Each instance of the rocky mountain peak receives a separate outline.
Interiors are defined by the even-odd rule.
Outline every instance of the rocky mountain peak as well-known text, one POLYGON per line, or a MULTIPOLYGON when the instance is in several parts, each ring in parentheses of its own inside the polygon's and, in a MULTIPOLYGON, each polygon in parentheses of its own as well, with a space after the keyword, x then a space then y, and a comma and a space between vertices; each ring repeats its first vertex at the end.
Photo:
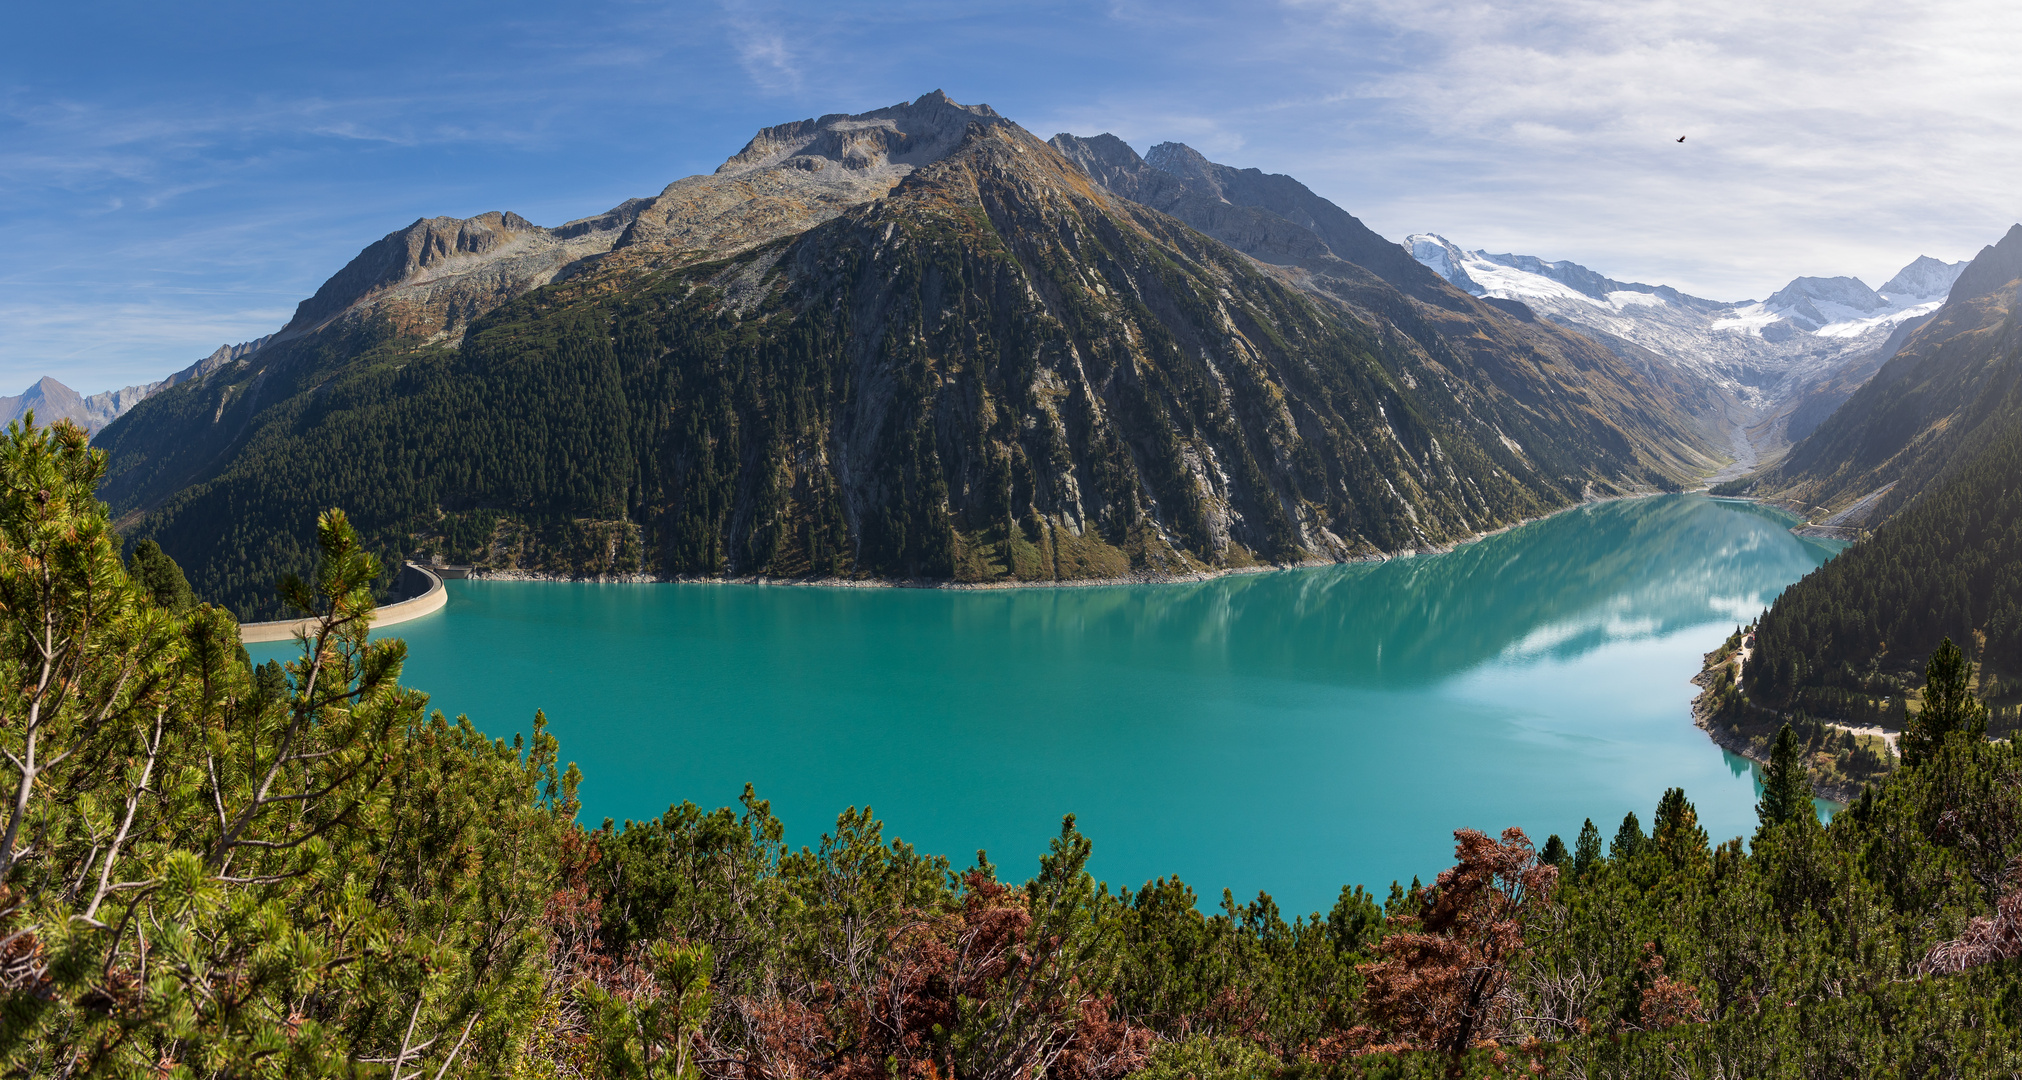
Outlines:
POLYGON ((835 114, 764 128, 711 175, 689 177, 675 182, 639 209, 615 247, 733 253, 814 227, 853 207, 884 197, 911 172, 953 154, 976 124, 990 129, 1023 130, 986 105, 961 105, 938 90, 915 100, 860 114, 835 114))
POLYGON ((1772 309, 1793 308, 1811 301, 1823 301, 1862 311, 1879 311, 1889 306, 1887 301, 1855 277, 1840 276, 1836 277, 1797 277, 1763 302, 1772 309))
POLYGON ((1889 311, 1894 305, 1856 278, 1840 276, 1836 277, 1798 277, 1761 303, 1762 309, 1783 319, 1791 326, 1811 333, 1829 325, 1889 311))
POLYGON ((2022 224, 2015 224, 1997 244, 1987 246, 1959 273, 1949 293, 1950 298, 1957 300, 1969 299, 1989 294, 2022 276, 2022 224))
POLYGON ((1106 133, 1085 138, 1066 133, 1058 133, 1048 142, 1053 148, 1080 168, 1099 184, 1113 190, 1120 184, 1128 185, 1134 179, 1147 171, 1146 163, 1133 148, 1114 134, 1106 133))
POLYGON ((32 411, 39 426, 48 426, 60 420, 69 420, 93 435, 161 383, 84 396, 52 377, 44 376, 18 395, 0 397, 0 424, 22 419, 32 411))
POLYGON ((494 211, 463 219, 443 217, 422 218, 370 245, 300 305, 282 334, 305 333, 385 289, 451 275, 519 248, 552 246, 550 234, 515 213, 494 211))
POLYGON ((726 177, 780 166, 817 174, 832 165, 860 173, 889 169, 901 174, 945 156, 959 146, 971 123, 1006 125, 1012 123, 987 105, 962 106, 938 89, 915 100, 861 114, 835 114, 764 128, 739 152, 716 169, 715 176, 726 177))
POLYGON ((1145 162, 1152 167, 1181 178, 1204 184, 1218 191, 1220 186, 1215 177, 1215 164, 1190 146, 1176 142, 1164 142, 1154 146, 1145 157, 1145 162))
POLYGON ((765 128, 712 174, 673 182, 656 197, 631 199, 604 213, 545 229, 512 212, 493 211, 468 218, 426 217, 369 245, 298 307, 293 319, 274 337, 284 341, 352 317, 385 317, 403 334, 439 339, 456 338, 474 318, 512 298, 587 269, 618 249, 642 249, 678 261, 704 252, 725 255, 810 228, 854 206, 883 197, 911 171, 953 153, 974 126, 1016 128, 988 105, 962 105, 938 89, 914 100, 861 114, 836 114, 765 128))
POLYGON ((1346 262, 1416 297, 1450 301, 1451 295, 1436 277, 1388 240, 1293 177, 1215 163, 1184 143, 1159 143, 1143 159, 1112 134, 1084 137, 1061 133, 1049 143, 1109 192, 1174 216, 1261 262, 1284 266, 1340 268, 1346 262))
POLYGON ((1941 299, 1948 294, 1953 284, 1969 263, 1965 261, 1946 263, 1928 256, 1921 256, 1904 267, 1876 291, 1895 302, 1941 299))
POLYGON ((1441 235, 1429 233, 1407 235, 1401 244, 1416 260, 1455 286, 1472 295, 1483 296, 1488 291, 1469 275, 1463 265, 1468 254, 1441 235))

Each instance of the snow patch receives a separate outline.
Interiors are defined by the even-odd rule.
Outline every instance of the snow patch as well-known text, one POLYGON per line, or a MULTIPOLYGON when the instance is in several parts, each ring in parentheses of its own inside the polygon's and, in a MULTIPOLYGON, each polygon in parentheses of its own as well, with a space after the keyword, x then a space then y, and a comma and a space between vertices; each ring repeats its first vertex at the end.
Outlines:
POLYGON ((1814 332, 1816 336, 1845 338, 1858 336, 1878 327, 1892 327, 1904 321, 1934 312, 1943 306, 1944 300, 1939 299, 1907 307, 1871 318, 1846 320, 1827 324, 1814 332))
POLYGON ((1607 294, 1606 299, 1617 311, 1633 306, 1661 306, 1667 303, 1664 298, 1655 294, 1631 290, 1619 290, 1607 294))

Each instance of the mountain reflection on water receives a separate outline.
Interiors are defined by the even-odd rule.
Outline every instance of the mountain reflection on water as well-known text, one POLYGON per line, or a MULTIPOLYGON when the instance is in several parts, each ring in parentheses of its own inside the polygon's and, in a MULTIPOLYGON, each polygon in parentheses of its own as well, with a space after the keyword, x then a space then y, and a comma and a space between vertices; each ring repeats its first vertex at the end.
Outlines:
POLYGON ((1669 495, 1586 506, 1441 555, 1149 586, 967 591, 686 585, 642 586, 454 582, 444 614, 389 629, 411 644, 404 681, 495 735, 525 728, 535 708, 545 708, 567 756, 585 769, 584 819, 653 817, 675 800, 727 806, 750 781, 785 820, 791 843, 811 843, 845 806, 871 804, 897 837, 960 862, 985 847, 1006 877, 1023 879, 1067 811, 1096 842, 1096 873, 1119 885, 1177 872, 1214 904, 1225 886, 1242 898, 1267 889, 1290 911, 1325 910, 1341 885, 1433 876, 1449 862, 1455 827, 1573 833, 1589 815, 1609 833, 1628 809, 1647 822, 1664 787, 1684 786, 1715 840, 1753 830, 1751 771, 1690 725, 1689 701, 1700 655, 1831 553, 1788 532, 1789 518, 1746 504, 1669 495))
POLYGON ((1570 658, 1625 638, 1658 636, 1710 622, 1746 623, 1780 591, 1827 559, 1838 546, 1793 536, 1788 515, 1754 504, 1685 496, 1594 503, 1446 553, 1376 563, 1225 577, 1203 582, 1117 589, 1019 590, 1000 593, 1002 606, 956 606, 948 611, 950 632, 961 636, 1000 621, 1017 634, 1051 639, 1064 652, 1088 642, 1122 643, 1134 665, 1220 670, 1377 687, 1402 687, 1439 681, 1501 656, 1570 658))

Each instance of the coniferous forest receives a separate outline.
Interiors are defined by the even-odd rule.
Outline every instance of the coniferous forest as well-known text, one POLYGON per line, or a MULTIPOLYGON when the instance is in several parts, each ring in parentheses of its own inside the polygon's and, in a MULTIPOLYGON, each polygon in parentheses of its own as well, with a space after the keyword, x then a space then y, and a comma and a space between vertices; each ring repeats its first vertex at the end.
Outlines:
POLYGON ((1946 483, 1927 493, 1864 540, 1788 589, 1758 623, 1754 658, 1744 672, 1744 690, 1764 706, 1832 714, 1843 712, 1850 698, 1888 698, 1900 703, 1926 658, 1947 638, 1961 644, 1979 667, 1982 694, 1992 699, 2010 696, 2003 687, 2022 676, 2022 481, 2022 429, 2016 429, 1983 451, 1946 483))
POLYGON ((1067 816, 1048 851, 951 858, 888 838, 868 811, 846 810, 816 845, 793 849, 759 792, 714 811, 677 800, 659 820, 587 826, 576 819, 578 774, 529 702, 531 731, 500 740, 430 710, 425 693, 400 685, 404 644, 369 634, 378 564, 340 510, 320 515, 315 577, 283 584, 283 600, 317 619, 293 663, 252 667, 224 610, 194 601, 172 560, 146 545, 126 559, 95 493, 105 462, 75 427, 14 428, 0 447, 0 657, 6 814, 0 845, 0 1061, 11 1076, 1180 1077, 1513 1075, 1868 1076, 2003 1074, 2022 1067, 2022 1033, 2014 1025, 2022 897, 2009 871, 2022 846, 2022 755, 1989 741, 1959 656, 1939 650, 1902 769, 1822 826, 1802 767, 1781 739, 1751 838, 1708 837, 1685 791, 1654 792, 1651 822, 1581 823, 1536 845, 1520 831, 1456 833, 1454 864, 1380 896, 1355 885, 1328 912, 1284 913, 1265 895, 1212 902, 1176 878, 1112 888, 1091 874, 1092 843, 1067 816))

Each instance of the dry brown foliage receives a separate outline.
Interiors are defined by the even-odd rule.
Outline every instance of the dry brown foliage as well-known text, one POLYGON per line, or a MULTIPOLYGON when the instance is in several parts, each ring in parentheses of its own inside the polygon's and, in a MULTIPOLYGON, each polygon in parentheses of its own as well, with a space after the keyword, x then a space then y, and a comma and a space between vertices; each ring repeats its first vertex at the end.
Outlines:
POLYGON ((1926 956, 1923 966, 1927 972, 1938 974, 1962 972, 1970 968, 1998 961, 2022 957, 2022 887, 2002 895, 1996 905, 1995 915, 1972 918, 1963 937, 1934 945, 1926 956))
POLYGON ((847 987, 829 984, 763 997, 741 996, 730 1002, 752 1040, 741 1047, 713 1043, 703 1048, 704 1073, 741 1080, 816 1076, 848 1080, 882 1080, 893 1075, 921 1080, 960 1075, 966 1080, 1022 1080, 1043 1075, 1061 1080, 1116 1080, 1144 1064, 1154 1038, 1149 1030, 1110 1018, 1109 1002, 1091 997, 1075 980, 1058 978, 1065 942, 1032 935, 1034 920, 1023 895, 978 870, 965 875, 962 908, 951 915, 912 911, 893 931, 872 972, 847 987), (984 1049, 962 1070, 958 1030, 984 1049))
POLYGON ((1703 1002, 1695 985, 1664 975, 1665 961, 1653 941, 1644 945, 1645 957, 1639 968, 1653 980, 1641 993, 1640 1011, 1643 1028, 1652 1030, 1690 1023, 1703 1023, 1707 1019, 1703 1002))
POLYGON ((42 942, 32 926, 17 923, 25 905, 25 898, 0 884, 0 993, 43 997, 50 992, 51 986, 42 942))
POLYGON ((1507 1034, 1518 1004, 1511 983, 1512 964, 1522 951, 1525 925, 1549 899, 1557 883, 1557 868, 1538 861, 1533 845, 1521 830, 1511 827, 1497 841, 1474 829, 1455 832, 1457 864, 1439 875, 1421 916, 1392 919, 1393 930, 1376 948, 1382 959, 1364 966, 1366 1007, 1395 1041, 1378 1043, 1372 1035, 1366 1049, 1425 1049, 1444 1053, 1457 1060, 1471 1048, 1494 1044, 1507 1034))

